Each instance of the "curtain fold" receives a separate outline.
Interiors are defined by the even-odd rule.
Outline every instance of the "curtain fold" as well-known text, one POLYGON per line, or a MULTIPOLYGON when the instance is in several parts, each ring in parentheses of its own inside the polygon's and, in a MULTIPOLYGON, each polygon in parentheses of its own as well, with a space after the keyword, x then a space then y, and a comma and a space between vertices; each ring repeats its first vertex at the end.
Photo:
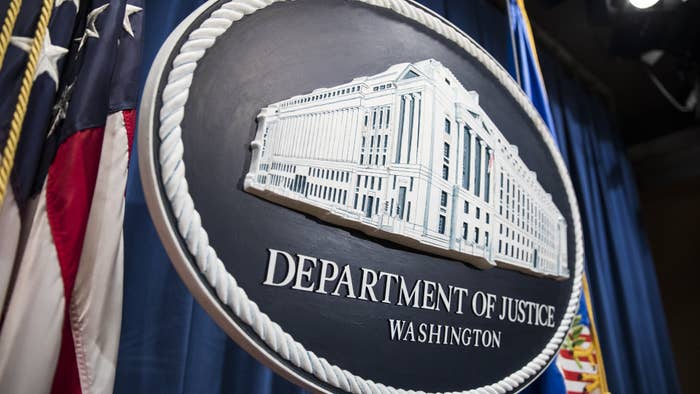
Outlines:
POLYGON ((542 66, 554 119, 559 131, 557 138, 575 187, 583 222, 587 271, 590 279, 591 294, 610 390, 615 393, 678 393, 679 388, 653 262, 640 219, 640 211, 633 174, 618 136, 615 132, 612 114, 601 98, 583 87, 580 82, 569 76, 547 51, 541 51, 542 66))
MULTIPOLYGON (((544 49, 540 54, 555 124, 560 132, 557 138, 576 188, 584 224, 586 255, 595 314, 611 390, 615 393, 675 393, 679 391, 652 260, 639 221, 639 208, 632 173, 620 143, 616 138, 610 112, 600 99, 571 78, 544 49)), ((126 199, 125 229, 124 310, 115 391, 119 393, 145 393, 160 392, 177 393, 214 392, 239 393, 299 393, 303 391, 274 374, 240 349, 213 321, 193 299, 172 267, 150 219, 141 187, 137 158, 134 154, 130 165, 126 199)), ((512 64, 512 57, 507 17, 488 0, 454 1, 426 0, 420 2, 441 14, 470 35, 503 64, 512 64)), ((160 46, 178 23, 204 1, 147 0, 142 83, 160 46)))
MULTIPOLYGON (((116 393, 261 393, 297 394, 303 391, 270 371, 237 346, 216 324, 193 298, 171 265, 150 218, 144 197, 139 174, 137 155, 131 156, 126 198, 126 208, 124 224, 125 250, 123 321, 115 387, 116 393)), ((188 15, 206 1, 200 0, 186 1, 146 0, 144 58, 142 72, 142 87, 145 82, 150 66, 160 47, 173 29, 188 15)))

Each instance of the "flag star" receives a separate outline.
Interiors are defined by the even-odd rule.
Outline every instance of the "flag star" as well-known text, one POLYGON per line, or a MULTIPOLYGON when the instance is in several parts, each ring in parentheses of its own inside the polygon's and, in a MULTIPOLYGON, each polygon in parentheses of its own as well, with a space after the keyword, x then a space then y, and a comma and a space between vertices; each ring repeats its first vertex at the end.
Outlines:
POLYGON ((79 6, 80 0, 55 0, 54 7, 54 8, 58 8, 59 7, 64 3, 74 3, 77 12, 78 9, 79 11, 79 6))
POLYGON ((80 43, 79 44, 78 51, 80 51, 88 38, 94 38, 99 39, 99 33, 95 24, 97 19, 100 14, 104 12, 109 5, 109 3, 103 5, 92 10, 87 16, 86 27, 83 36, 79 39, 80 43))
POLYGON ((51 136, 57 128, 63 119, 65 119, 69 105, 71 96, 75 84, 75 80, 70 85, 66 86, 61 93, 59 98, 53 109, 52 122, 47 135, 47 138, 51 136))
POLYGON ((129 4, 127 4, 125 10, 123 22, 123 27, 126 32, 132 37, 134 37, 132 26, 130 20, 131 15, 142 11, 143 9, 139 7, 129 4))
MULTIPOLYGON (((58 87, 58 81, 59 77, 58 72, 58 62, 68 51, 68 49, 55 45, 51 42, 50 31, 47 30, 43 43, 36 70, 34 77, 35 80, 40 75, 44 73, 48 73, 49 77, 54 81, 56 90, 58 87)), ((13 36, 11 39, 11 43, 15 46, 28 53, 31 51, 32 41, 32 37, 25 37, 13 36)))

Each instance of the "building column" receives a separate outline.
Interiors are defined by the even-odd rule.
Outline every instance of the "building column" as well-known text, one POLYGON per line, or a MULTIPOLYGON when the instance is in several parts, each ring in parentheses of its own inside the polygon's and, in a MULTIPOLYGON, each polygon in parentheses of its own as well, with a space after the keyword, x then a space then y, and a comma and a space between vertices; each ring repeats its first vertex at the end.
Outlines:
POLYGON ((290 144, 289 155, 290 157, 294 157, 296 152, 295 151, 296 140, 297 138, 293 125, 293 121, 291 117, 287 117, 285 121, 286 123, 286 129, 290 139, 290 144))
POLYGON ((323 126, 323 113, 316 113, 315 116, 315 123, 314 128, 317 132, 319 144, 319 159, 325 159, 325 134, 323 126))
POLYGON ((335 111, 335 124, 335 128, 334 159, 337 161, 342 162, 343 160, 345 132, 344 131, 345 113, 345 109, 339 109, 335 111))
POLYGON ((359 150, 359 136, 361 133, 361 119, 359 123, 358 121, 359 117, 363 116, 358 107, 352 109, 352 115, 350 123, 350 131, 349 129, 351 145, 349 152, 350 156, 349 161, 356 163, 358 159, 357 154, 359 150))
MULTIPOLYGON (((463 149, 463 136, 462 131, 463 121, 456 117, 455 118, 455 124, 457 131, 457 142, 451 157, 450 160, 451 167, 454 167, 454 184, 460 188, 462 184, 462 177, 461 156, 463 149)), ((451 144, 451 148, 453 148, 451 144)))
POLYGON ((289 153, 289 145, 290 139, 289 132, 287 129, 287 122, 285 118, 281 118, 279 124, 279 128, 281 133, 282 141, 284 141, 282 148, 282 155, 286 157, 289 153))
POLYGON ((323 135, 324 147, 323 151, 324 153, 323 159, 328 160, 332 159, 330 155, 331 155, 331 134, 329 124, 329 116, 330 118, 329 112, 325 111, 320 114, 321 118, 321 131, 323 135))
POLYGON ((486 145, 484 140, 479 140, 479 149, 481 150, 480 159, 481 163, 480 167, 480 174, 478 174, 480 177, 480 192, 481 190, 480 196, 483 201, 485 194, 485 190, 486 186, 485 181, 486 167, 485 163, 486 157, 486 145))
MULTIPOLYGON (((493 193, 494 173, 495 165, 495 161, 493 167, 489 173, 489 162, 490 162, 489 158, 493 156, 493 150, 488 146, 485 150, 486 155, 485 158, 485 179, 484 177, 485 185, 485 190, 484 199, 486 202, 486 192, 488 191, 489 200, 487 202, 489 206, 492 206, 493 198, 494 198, 493 193), (489 181, 487 185, 486 183, 487 173, 489 181)), ((521 206, 521 212, 524 205, 524 202, 521 206)))
POLYGON ((407 120, 408 119, 407 139, 405 144, 406 148, 405 162, 409 164, 414 158, 412 154, 413 149, 412 149, 414 137, 413 136, 416 125, 416 105, 417 99, 415 94, 411 92, 410 97, 410 105, 407 106, 408 112, 407 120))
POLYGON ((317 112, 314 116, 314 129, 316 133, 316 139, 317 143, 316 154, 318 160, 322 159, 323 151, 323 134, 321 128, 321 114, 317 112))
POLYGON ((317 156, 317 141, 316 132, 313 126, 313 114, 305 114, 305 124, 304 128, 305 132, 309 137, 308 140, 309 158, 314 160, 317 156))
POLYGON ((304 121, 303 116, 299 115, 299 132, 301 133, 302 137, 302 144, 301 157, 304 158, 308 158, 310 153, 309 146, 309 141, 310 137, 308 132, 305 130, 303 122, 304 121))
POLYGON ((404 138, 404 134, 407 133, 407 118, 406 114, 409 110, 408 100, 407 95, 401 95, 399 102, 399 108, 397 122, 398 127, 397 132, 396 142, 394 146, 395 160, 396 163, 400 163, 402 158, 403 145, 405 145, 404 138))
POLYGON ((335 136, 336 146, 335 153, 336 151, 335 159, 342 163, 345 149, 345 142, 346 134, 345 130, 346 116, 346 109, 340 109, 336 111, 336 131, 335 136))
POLYGON ((342 142, 341 153, 342 151, 341 160, 345 162, 349 161, 349 153, 351 149, 351 137, 350 121, 352 110, 347 108, 342 111, 342 128, 341 126, 342 134, 342 142))
POLYGON ((266 126, 269 130, 268 138, 269 144, 269 152, 268 157, 272 157, 277 154, 277 142, 275 122, 268 120, 266 122, 266 126))
POLYGON ((327 123, 329 138, 330 147, 329 152, 330 160, 336 160, 337 158, 336 154, 337 144, 337 140, 336 133, 338 132, 337 125, 337 111, 330 111, 327 115, 327 123))
POLYGON ((415 94, 410 94, 410 98, 409 102, 410 104, 407 109, 408 111, 407 117, 408 125, 408 139, 404 145, 406 146, 404 159, 406 163, 409 163, 409 160, 412 159, 411 152, 413 143, 413 139, 414 130, 416 126, 415 116, 416 112, 416 98, 415 94))
POLYGON ((300 148, 302 144, 301 143, 302 135, 298 127, 298 120, 297 116, 295 116, 291 118, 291 128, 293 132, 295 141, 294 148, 294 152, 293 156, 296 157, 300 157, 301 155, 300 148))
POLYGON ((473 194, 475 182, 475 161, 476 139, 473 130, 469 129, 468 133, 469 133, 470 142, 469 151, 470 149, 469 156, 468 180, 469 179, 468 185, 468 189, 473 194))

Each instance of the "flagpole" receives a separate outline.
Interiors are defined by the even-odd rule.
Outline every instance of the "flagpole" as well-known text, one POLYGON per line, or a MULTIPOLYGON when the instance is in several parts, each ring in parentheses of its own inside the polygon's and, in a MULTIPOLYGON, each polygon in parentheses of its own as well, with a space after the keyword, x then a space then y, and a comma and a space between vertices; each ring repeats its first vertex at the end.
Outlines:
POLYGON ((590 292, 586 273, 583 274, 583 283, 584 297, 590 321, 590 328, 592 335, 593 345, 595 349, 596 355, 597 372, 600 378, 601 390, 603 394, 609 394, 606 375, 604 365, 603 357, 597 331, 594 316, 592 302, 591 304, 590 292))

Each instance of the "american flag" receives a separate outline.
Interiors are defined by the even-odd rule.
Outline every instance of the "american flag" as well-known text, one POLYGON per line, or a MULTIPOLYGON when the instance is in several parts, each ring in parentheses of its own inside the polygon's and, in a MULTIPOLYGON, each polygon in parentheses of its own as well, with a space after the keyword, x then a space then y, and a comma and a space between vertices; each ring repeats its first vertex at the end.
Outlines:
MULTIPOLYGON (((7 145, 10 121, 17 110, 21 84, 35 35, 43 39, 9 184, 0 209, 0 386, 5 393, 99 393, 112 392, 121 324, 123 251, 122 228, 127 170, 135 123, 135 111, 138 95, 144 12, 143 0, 23 0, 4 58, 0 58, 0 149, 7 145), (48 28, 43 35, 36 33, 42 5, 51 10, 48 28)), ((9 1, 0 2, 0 14, 5 21, 9 1)))
POLYGON ((567 394, 581 394, 585 393, 598 394, 605 394, 602 386, 600 366, 591 330, 591 323, 584 297, 582 295, 579 309, 579 313, 575 318, 562 347, 559 352, 555 362, 563 377, 567 394))

